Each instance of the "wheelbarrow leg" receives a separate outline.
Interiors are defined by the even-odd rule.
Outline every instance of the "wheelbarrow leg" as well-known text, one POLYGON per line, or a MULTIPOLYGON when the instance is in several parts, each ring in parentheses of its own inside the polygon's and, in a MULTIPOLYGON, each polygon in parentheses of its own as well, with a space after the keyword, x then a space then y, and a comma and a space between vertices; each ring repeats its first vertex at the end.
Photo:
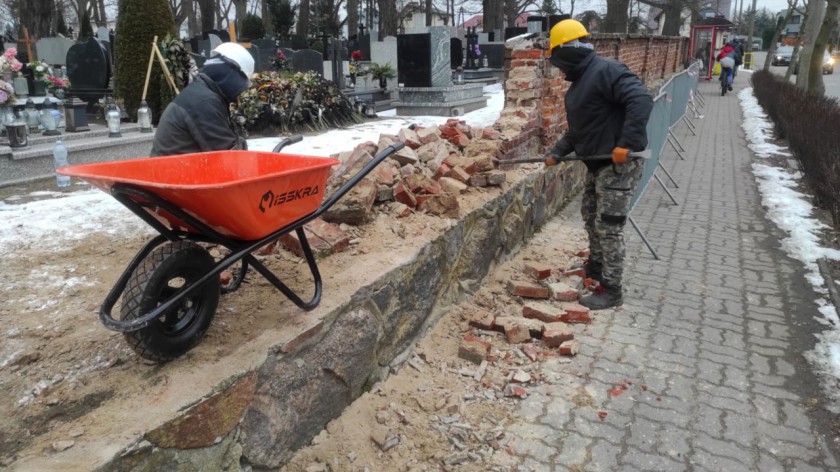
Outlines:
POLYGON ((310 310, 314 308, 319 304, 322 293, 322 282, 315 258, 309 245, 303 227, 301 226, 295 230, 298 237, 306 260, 314 280, 315 288, 315 292, 312 298, 309 302, 305 302, 291 289, 282 282, 279 278, 252 255, 245 256, 245 260, 258 272, 262 275, 296 305, 302 309, 306 310, 310 310))

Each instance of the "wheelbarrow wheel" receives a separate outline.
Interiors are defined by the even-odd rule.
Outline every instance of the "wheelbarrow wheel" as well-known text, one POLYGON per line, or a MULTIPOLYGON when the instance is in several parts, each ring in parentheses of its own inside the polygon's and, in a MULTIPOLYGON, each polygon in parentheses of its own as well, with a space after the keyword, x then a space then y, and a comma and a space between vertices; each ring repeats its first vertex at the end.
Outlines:
MULTIPOLYGON (((170 298, 181 288, 195 282, 212 270, 214 263, 212 256, 203 248, 193 242, 179 241, 160 246, 147 256, 141 265, 137 267, 129 280, 121 309, 122 320, 136 319, 151 311, 170 298)), ((159 362, 172 360, 184 354, 200 342, 210 325, 218 305, 220 294, 220 283, 218 278, 213 278, 190 296, 185 298, 141 329, 123 334, 134 351, 143 358, 159 362)))

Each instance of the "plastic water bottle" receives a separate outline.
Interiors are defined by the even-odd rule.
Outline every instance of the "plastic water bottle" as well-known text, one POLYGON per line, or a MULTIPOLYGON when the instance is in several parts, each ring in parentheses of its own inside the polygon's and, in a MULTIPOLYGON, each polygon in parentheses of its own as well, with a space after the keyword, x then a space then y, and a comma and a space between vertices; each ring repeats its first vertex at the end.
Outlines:
MULTIPOLYGON (((68 158, 68 152, 59 137, 56 141, 53 152, 56 169, 69 165, 68 158)), ((71 176, 62 175, 56 172, 56 182, 58 187, 66 187, 70 186, 71 180, 71 176)))

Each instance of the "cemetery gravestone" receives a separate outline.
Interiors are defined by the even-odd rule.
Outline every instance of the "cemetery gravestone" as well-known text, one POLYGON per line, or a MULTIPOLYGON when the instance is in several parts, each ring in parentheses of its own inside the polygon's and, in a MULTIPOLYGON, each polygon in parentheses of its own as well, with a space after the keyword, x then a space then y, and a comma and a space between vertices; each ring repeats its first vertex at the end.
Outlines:
POLYGON ((303 49, 305 50, 296 51, 290 59, 290 67, 293 72, 303 72, 310 71, 315 72, 323 76, 324 70, 323 57, 321 53, 311 49, 303 49))
POLYGON ((528 31, 528 27, 509 27, 505 28, 504 39, 506 40, 511 38, 522 34, 526 34, 528 31))
POLYGON ((361 61, 371 61, 371 34, 364 34, 360 35, 358 47, 362 54, 361 61))
POLYGON ((490 44, 482 44, 480 47, 483 56, 487 57, 487 67, 492 68, 504 68, 505 52, 505 48, 504 43, 492 43, 490 44))
POLYGON ((87 102, 94 102, 109 92, 108 87, 111 76, 111 67, 104 48, 96 39, 91 38, 86 42, 72 46, 67 52, 67 73, 71 85, 70 94, 74 95, 87 102))
POLYGON ((398 66, 399 82, 406 87, 452 87, 451 78, 450 40, 448 27, 430 27, 428 33, 398 35, 398 66))
POLYGON ((450 41, 450 68, 455 69, 462 66, 463 64, 464 53, 462 40, 458 38, 452 38, 450 41))
POLYGON ((67 52, 76 42, 67 38, 42 38, 36 42, 36 53, 38 58, 53 66, 60 66, 66 64, 67 52))
POLYGON ((217 35, 210 33, 212 34, 208 34, 208 39, 210 44, 210 48, 208 52, 208 53, 224 42, 229 42, 229 40, 225 41, 224 39, 217 35))
POLYGON ((305 37, 300 35, 291 35, 291 41, 292 49, 299 50, 308 49, 309 45, 305 37))

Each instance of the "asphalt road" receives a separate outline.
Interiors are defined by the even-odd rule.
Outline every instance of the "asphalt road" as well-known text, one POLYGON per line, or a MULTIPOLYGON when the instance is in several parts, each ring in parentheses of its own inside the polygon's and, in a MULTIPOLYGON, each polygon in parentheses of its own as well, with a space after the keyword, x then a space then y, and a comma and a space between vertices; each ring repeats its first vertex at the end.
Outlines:
MULTIPOLYGON (((824 74, 823 79, 826 91, 826 95, 831 97, 840 98, 840 61, 837 62, 839 63, 835 65, 835 74, 824 74)), ((755 60, 752 69, 757 70, 762 68, 766 57, 766 52, 757 52, 755 55, 755 60)), ((774 74, 784 76, 788 66, 771 66, 770 69, 774 74)), ((795 76, 792 76, 791 80, 795 82, 795 76)))

